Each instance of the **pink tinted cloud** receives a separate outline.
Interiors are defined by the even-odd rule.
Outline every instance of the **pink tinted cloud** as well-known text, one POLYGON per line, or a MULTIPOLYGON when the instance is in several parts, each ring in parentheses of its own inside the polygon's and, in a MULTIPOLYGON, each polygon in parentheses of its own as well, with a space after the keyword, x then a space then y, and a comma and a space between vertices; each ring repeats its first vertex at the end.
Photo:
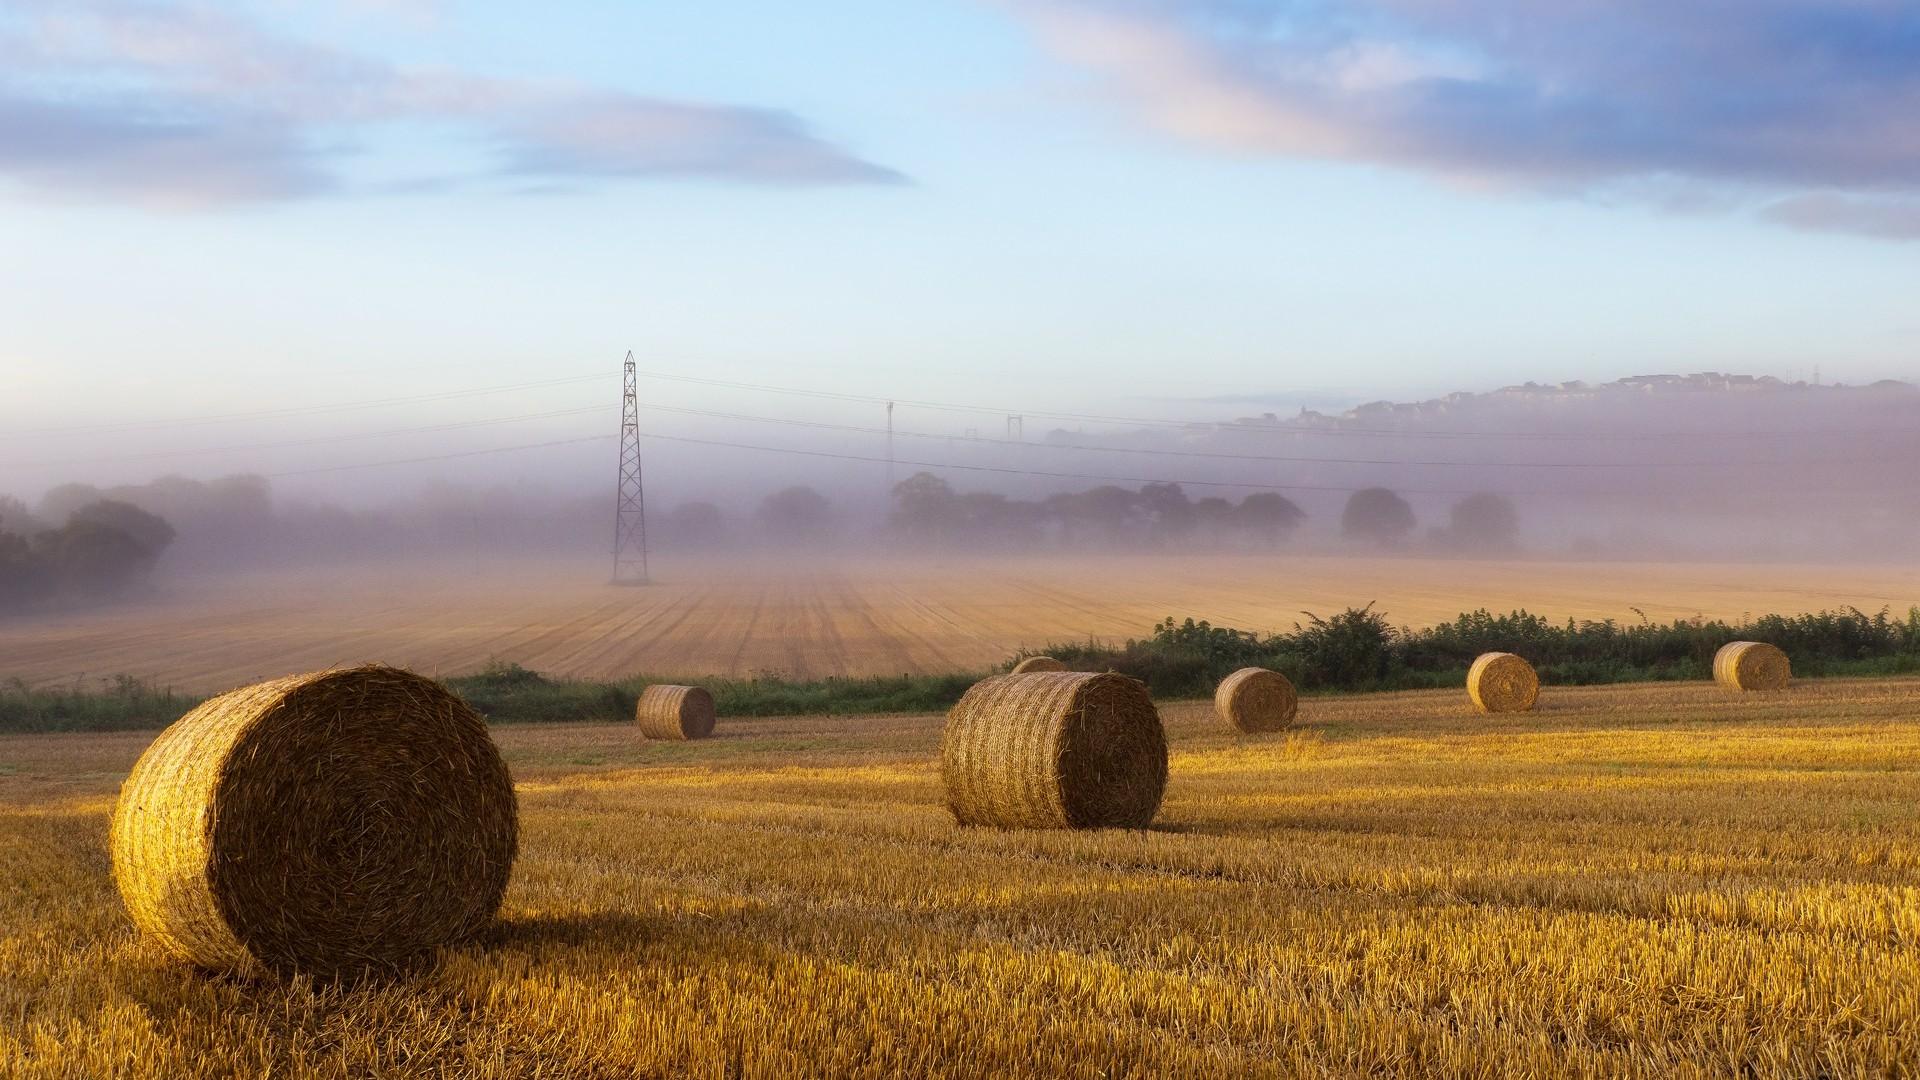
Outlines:
MULTIPOLYGON (((1823 188, 1900 200, 1920 199, 1920 15, 1895 0, 1587 0, 1534 4, 1486 0, 1002 0, 1057 56, 1089 72, 1128 116, 1175 139, 1230 152, 1386 164, 1466 183, 1573 191, 1644 187, 1651 182, 1710 182, 1777 196, 1823 188)), ((1886 221, 1886 234, 1903 236, 1904 214, 1801 212, 1802 220, 1886 221)))

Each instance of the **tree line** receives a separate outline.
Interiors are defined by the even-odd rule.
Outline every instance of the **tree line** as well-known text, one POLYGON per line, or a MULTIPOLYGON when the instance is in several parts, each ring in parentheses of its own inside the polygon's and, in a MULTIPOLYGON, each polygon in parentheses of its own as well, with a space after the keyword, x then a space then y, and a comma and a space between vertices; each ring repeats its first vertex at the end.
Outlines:
POLYGON ((25 609, 60 600, 97 600, 121 595, 144 584, 156 561, 175 538, 175 530, 165 519, 124 501, 105 499, 82 503, 70 509, 59 527, 46 526, 17 499, 0 496, 0 611, 25 609))
MULTIPOLYGON (((991 491, 960 491, 936 475, 921 471, 893 486, 884 537, 907 547, 965 546, 968 550, 1033 548, 1042 546, 1268 548, 1285 544, 1310 517, 1298 504, 1275 492, 1253 492, 1236 501, 1217 496, 1190 497, 1179 483, 1147 483, 1135 490, 1111 484, 1027 501, 991 491)), ((739 530, 718 505, 707 501, 682 502, 659 520, 659 537, 671 546, 705 547, 750 535, 775 543, 806 544, 835 536, 841 524, 830 499, 809 486, 792 486, 767 495, 752 513, 751 530, 739 530)), ((1502 554, 1518 549, 1519 515, 1510 500, 1495 493, 1469 495, 1452 504, 1445 524, 1429 528, 1424 539, 1432 548, 1502 554)), ((1416 543, 1419 522, 1410 503, 1386 488, 1369 488, 1351 493, 1339 521, 1343 539, 1384 550, 1404 549, 1416 543)))
MULTIPOLYGON (((502 486, 476 490, 432 484, 403 502, 366 509, 275 499, 264 477, 237 475, 204 481, 178 477, 106 488, 67 483, 51 489, 34 506, 0 495, 0 609, 17 609, 67 598, 101 599, 142 585, 163 551, 174 569, 221 571, 295 560, 304 566, 339 559, 467 549, 515 553, 601 550, 610 524, 606 499, 502 486)), ((686 501, 649 518, 652 540, 666 548, 707 551, 738 545, 801 547, 877 540, 907 549, 1028 550, 1063 548, 1142 550, 1268 550, 1288 543, 1310 519, 1307 511, 1281 494, 1257 491, 1235 500, 1211 495, 1194 498, 1177 483, 1148 483, 1133 489, 1110 484, 1027 500, 989 491, 962 490, 926 471, 895 484, 883 519, 846 511, 813 487, 796 484, 768 493, 742 515, 705 500, 686 501)), ((1446 520, 1422 533, 1408 501, 1388 489, 1373 488, 1351 494, 1338 522, 1340 535, 1355 548, 1457 550, 1496 555, 1517 548, 1518 517, 1511 503, 1499 495, 1472 495, 1454 504, 1446 520)))

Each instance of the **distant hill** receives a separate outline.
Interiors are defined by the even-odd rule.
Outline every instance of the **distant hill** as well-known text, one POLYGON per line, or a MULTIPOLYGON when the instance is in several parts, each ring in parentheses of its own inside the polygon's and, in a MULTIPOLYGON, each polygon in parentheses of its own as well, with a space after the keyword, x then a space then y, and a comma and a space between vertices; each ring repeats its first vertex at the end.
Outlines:
POLYGON ((1252 426, 1283 424, 1305 430, 1321 430, 1374 425, 1384 421, 1444 430, 1464 415, 1528 413, 1551 409, 1556 418, 1567 419, 1572 404, 1605 410, 1611 403, 1644 403, 1653 398, 1683 402, 1689 408, 1699 408, 1704 396, 1786 395, 1782 400, 1817 401, 1822 404, 1843 399, 1854 405, 1868 400, 1885 401, 1909 408, 1920 407, 1920 387, 1898 380, 1884 380, 1863 386, 1786 381, 1773 377, 1704 372, 1684 375, 1662 374, 1635 376, 1598 384, 1575 381, 1557 384, 1525 383, 1486 392, 1462 391, 1422 402, 1400 403, 1384 400, 1367 403, 1335 415, 1304 409, 1296 416, 1284 420, 1271 413, 1240 419, 1236 423, 1252 426))
MULTIPOLYGON (((1525 384, 1410 403, 1373 402, 1336 414, 1304 409, 1289 418, 1269 413, 1218 423, 1096 432, 1055 430, 1045 440, 1063 447, 1104 448, 1071 455, 1073 466, 1091 471, 1120 469, 1131 475, 1280 487, 1309 510, 1323 531, 1353 488, 1380 485, 1405 493, 1427 525, 1443 520, 1448 507, 1469 492, 1491 491, 1512 497, 1532 529, 1568 543, 1590 541, 1657 551, 1673 546, 1775 554, 1870 555, 1920 550, 1920 387, 1890 380, 1863 386, 1821 385, 1755 376, 1708 372, 1685 375, 1644 375, 1603 383, 1525 384)), ((1231 489, 1195 488, 1196 495, 1231 489)))

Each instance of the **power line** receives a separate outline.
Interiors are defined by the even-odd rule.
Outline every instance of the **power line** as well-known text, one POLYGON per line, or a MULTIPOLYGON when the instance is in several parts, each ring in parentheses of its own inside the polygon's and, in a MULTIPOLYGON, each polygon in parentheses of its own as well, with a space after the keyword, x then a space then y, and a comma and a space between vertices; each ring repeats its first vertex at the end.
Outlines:
POLYGON ((163 419, 21 429, 3 434, 0 438, 13 439, 64 433, 103 432, 193 426, 258 419, 318 414, 454 399, 605 380, 604 374, 563 377, 496 386, 378 399, 163 419))
MULTIPOLYGON (((1178 484, 1183 486, 1237 488, 1280 491, 1284 490, 1350 492, 1363 490, 1355 487, 1302 485, 1276 485, 1248 482, 1185 480, 1026 469, 1008 467, 894 459, 894 464, 934 469, 947 469, 1004 474, 1145 484, 1178 484)), ((888 458, 832 452, 777 447, 641 432, 639 437, 690 444, 831 459, 888 464, 888 458)), ((1401 488, 1396 490, 1433 494, 1471 494, 1480 491, 1401 488)))
MULTIPOLYGON (((1237 422, 1193 421, 1009 409, 775 386, 655 372, 636 373, 654 379, 831 400, 906 405, 953 412, 1017 414, 1129 425, 1235 430, 1258 429, 1305 435, 1376 435, 1411 438, 1607 439, 1655 437, 1646 435, 1496 432, 1417 432, 1358 429, 1320 430, 1237 422)), ((1884 459, 1801 460, 1781 462, 1488 462, 1379 458, 1337 458, 1048 443, 894 430, 889 433, 909 438, 1044 447, 1057 450, 1205 459, 1340 465, 1579 469, 1661 469, 1687 467, 1788 467, 1855 464, 1884 459)), ((591 374, 409 396, 138 422, 30 429, 0 435, 1 440, 62 432, 132 430, 317 414, 487 395, 602 380, 605 375, 591 374)), ((311 445, 486 426, 603 411, 595 406, 371 432, 33 464, 62 465, 311 445)), ((269 476, 290 476, 446 460, 597 441, 605 435, 387 460, 282 471, 269 476)), ((1063 478, 1262 489, 1265 485, 1223 481, 1170 480, 950 463, 904 461, 919 467, 1063 478)), ((887 429, 650 404, 656 411, 880 435, 887 429)), ((652 434, 645 437, 769 452, 884 463, 888 459, 652 434)), ((1777 437, 1790 434, 1842 434, 1838 432, 1765 432, 1677 432, 1703 437, 1777 437)), ((1291 485, 1276 490, 1354 491, 1359 489, 1341 486, 1291 485)), ((1408 488, 1425 494, 1467 494, 1460 490, 1408 488)), ((1850 434, 1870 434, 1866 428, 1850 434)))
MULTIPOLYGON (((922 432, 665 405, 648 402, 639 406, 650 411, 859 434, 886 435, 915 439, 1074 452, 1118 453, 1157 457, 1309 464, 1437 467, 1573 469, 1780 468, 1878 463, 1885 458, 1648 462, 1515 462, 1331 457, 1238 453, 1028 441, 976 435, 922 432)), ((58 467, 330 444, 494 426, 544 419, 608 412, 613 406, 580 407, 473 420, 298 439, 152 451, 130 454, 16 463, 23 467, 58 467)))
POLYGON ((983 406, 815 390, 644 371, 639 373, 643 377, 677 382, 821 399, 874 404, 894 404, 942 411, 1001 414, 1018 413, 1022 415, 1108 424, 1189 427, 1236 426, 1226 421, 1190 421, 1060 412, 1047 412, 1030 409, 1013 409, 997 406, 983 406))
POLYGON ((1475 430, 1438 430, 1418 431, 1378 428, 1308 428, 1284 422, 1192 420, 1066 412, 943 402, 778 386, 641 370, 642 377, 676 382, 840 401, 881 404, 891 401, 899 405, 943 411, 989 414, 1014 414, 1058 420, 1119 425, 1268 431, 1307 436, 1357 436, 1420 439, 1466 439, 1477 438, 1555 441, 1631 441, 1658 438, 1715 438, 1738 439, 1839 435, 1912 434, 1911 429, 1867 429, 1730 431, 1598 432, 1506 432, 1475 430))
MULTIPOLYGON (((1282 485, 1248 482, 1136 477, 896 459, 892 463, 931 469, 949 469, 1002 474, 1143 484, 1175 484, 1185 487, 1238 488, 1259 491, 1309 491, 1349 493, 1380 485, 1352 486, 1288 484, 1282 485)), ((1502 494, 1513 495, 1576 495, 1582 497, 1622 497, 1664 493, 1642 489, 1603 490, 1531 489, 1495 489, 1483 487, 1460 489, 1395 486, 1391 489, 1399 493, 1438 495, 1502 494)), ((888 458, 823 451, 806 450, 641 432, 639 437, 690 444, 790 455, 887 464, 888 458)), ((1886 487, 1840 489, 1824 485, 1816 489, 1823 493, 1885 492, 1886 487)))
MULTIPOLYGON (((1293 484, 1138 477, 980 465, 895 459, 895 464, 928 468, 1067 479, 1096 480, 1118 483, 1178 485, 1184 487, 1236 488, 1260 491, 1304 491, 1350 493, 1379 485, 1353 486, 1293 484)), ((778 447, 641 432, 639 437, 689 444, 821 458, 886 464, 889 460, 882 457, 778 447)), ((1525 495, 1550 495, 1564 493, 1556 490, 1519 490, 1501 491, 1485 488, 1458 489, 1396 486, 1393 491, 1410 494, 1463 495, 1486 493, 1525 495)), ((1584 496, 1643 494, 1636 492, 1576 492, 1584 496)))
POLYGON ((275 478, 438 461, 612 440, 616 435, 599 435, 577 438, 481 449, 436 455, 310 468, 265 474, 269 478, 275 478))
MULTIPOLYGON (((897 398, 732 381, 654 371, 641 371, 642 377, 683 383, 832 400, 877 404, 894 403, 932 410, 988 414, 1013 414, 1087 423, 1159 427, 1270 431, 1301 436, 1353 436, 1416 439, 1463 439, 1478 438, 1557 441, 1629 441, 1656 438, 1700 438, 1737 439, 1843 435, 1911 435, 1911 429, 1764 430, 1731 432, 1691 431, 1639 432, 1529 432, 1469 430, 1411 430, 1375 428, 1309 428, 1289 423, 1240 420, 1186 420, 1016 408, 897 398)), ((485 387, 365 400, 137 421, 48 426, 0 432, 0 440, 72 433, 148 430, 340 412, 455 399, 598 381, 607 376, 595 373, 485 387)))
MULTIPOLYGON (((1350 493, 1364 488, 1350 486, 1290 484, 1279 485, 1250 482, 1141 477, 896 459, 894 463, 921 468, 1142 484, 1176 484, 1186 487, 1232 488, 1260 491, 1313 491, 1350 493)), ((269 479, 443 461, 614 440, 616 435, 597 435, 440 454, 289 470, 266 474, 269 479)), ((637 437, 672 442, 797 456, 887 464, 887 458, 640 432, 637 437)), ((1489 492, 1487 488, 1460 489, 1396 486, 1394 490, 1408 494, 1461 495, 1489 492)), ((1571 492, 1588 497, 1648 494, 1647 491, 1589 491, 1571 492)), ((1568 494, 1559 490, 1522 489, 1495 493, 1523 495, 1568 494)), ((1881 491, 1885 488, 1851 489, 1881 491)), ((1823 491, 1839 490, 1824 486, 1823 491)))
MULTIPOLYGON (((1013 414, 1087 423, 1191 429, 1254 430, 1313 437, 1369 437, 1415 439, 1504 439, 1558 441, 1630 441, 1657 438, 1745 439, 1841 435, 1912 435, 1911 429, 1766 430, 1731 432, 1689 431, 1606 433, 1457 430, 1417 431, 1375 428, 1308 428, 1289 423, 1240 420, 1189 420, 1041 410, 886 397, 724 380, 643 370, 642 377, 683 383, 823 399, 874 404, 893 403, 932 410, 982 414, 1013 414)), ((149 430, 333 413, 463 398, 598 381, 607 377, 602 374, 584 374, 510 384, 376 399, 158 419, 16 429, 0 434, 0 440, 40 437, 57 434, 149 430)))
POLYGON ((495 426, 533 420, 611 411, 612 406, 600 405, 466 421, 290 440, 154 451, 130 454, 56 461, 23 462, 18 464, 30 467, 51 467, 173 457, 187 457, 206 454, 338 443, 415 434, 495 426))
POLYGON ((640 407, 653 411, 862 434, 885 435, 930 440, 1028 448, 1207 459, 1312 464, 1494 468, 1635 469, 1702 468, 1787 468, 1814 465, 1870 464, 1885 461, 1884 457, 1825 459, 1652 462, 1517 462, 1325 457, 1236 453, 1026 441, 977 435, 919 432, 789 418, 764 416, 645 403, 640 407))

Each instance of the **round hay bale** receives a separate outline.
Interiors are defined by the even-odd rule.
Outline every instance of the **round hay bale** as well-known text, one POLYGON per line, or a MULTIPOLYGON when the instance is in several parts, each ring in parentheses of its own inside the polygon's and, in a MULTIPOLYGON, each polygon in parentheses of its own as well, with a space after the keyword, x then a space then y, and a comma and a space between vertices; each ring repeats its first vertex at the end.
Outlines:
POLYGON ((1033 672, 1059 672, 1067 670, 1065 663, 1051 656, 1038 655, 1024 658, 1011 669, 1011 674, 1023 674, 1033 672))
POLYGON ((710 692, 703 687, 682 685, 654 684, 646 687, 639 697, 636 708, 636 723, 647 738, 666 740, 686 740, 707 738, 713 732, 716 717, 714 702, 710 692))
POLYGON ((165 730, 142 755, 122 789, 109 836, 114 875, 133 922, 171 954, 205 968, 326 974, 393 966, 485 927, 498 910, 517 850, 517 807, 510 777, 481 716, 437 681, 378 665, 286 677, 230 692, 205 702, 165 730))
POLYGON ((1717 651, 1713 664, 1714 681, 1727 688, 1742 691, 1770 691, 1786 689, 1791 677, 1790 660, 1784 652, 1771 644, 1748 641, 1737 641, 1726 644, 1717 651))
POLYGON ((942 772, 951 811, 959 823, 1016 828, 1145 828, 1157 812, 1167 781, 1167 748, 1160 718, 1143 683, 1115 673, 1031 672, 988 677, 972 686, 948 714, 942 741, 942 772))
POLYGON ((1489 652, 1478 657, 1470 668, 1467 679, 1468 694, 1475 706, 1483 713, 1529 712, 1537 702, 1539 681, 1534 668, 1522 657, 1507 652, 1489 652))
POLYGON ((1219 682, 1214 699, 1216 711, 1220 717, 1242 733, 1259 733, 1283 730, 1293 723, 1297 710, 1297 693, 1292 683, 1283 674, 1259 667, 1247 667, 1234 672, 1219 682))

